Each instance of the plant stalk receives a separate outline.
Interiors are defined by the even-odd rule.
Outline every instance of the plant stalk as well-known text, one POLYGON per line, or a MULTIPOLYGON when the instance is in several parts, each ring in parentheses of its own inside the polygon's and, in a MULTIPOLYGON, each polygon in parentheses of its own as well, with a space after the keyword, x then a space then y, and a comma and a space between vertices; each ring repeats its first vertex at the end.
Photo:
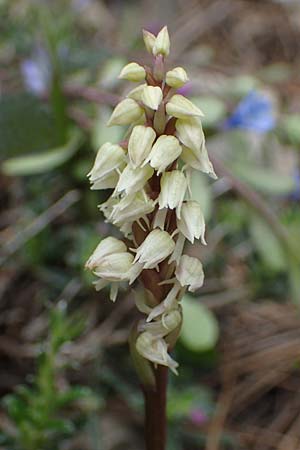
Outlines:
POLYGON ((156 384, 155 389, 148 387, 143 387, 145 403, 145 436, 146 450, 165 450, 166 446, 167 428, 166 409, 168 374, 168 367, 158 365, 157 369, 155 369, 155 374, 156 384))

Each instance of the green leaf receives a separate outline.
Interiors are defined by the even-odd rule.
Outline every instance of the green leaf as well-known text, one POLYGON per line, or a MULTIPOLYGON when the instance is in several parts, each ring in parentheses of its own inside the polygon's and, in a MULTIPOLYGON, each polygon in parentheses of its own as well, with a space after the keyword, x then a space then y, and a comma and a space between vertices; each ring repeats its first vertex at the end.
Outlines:
POLYGON ((1 159, 16 156, 25 152, 30 153, 41 152, 50 148, 54 148, 61 145, 52 114, 47 105, 33 95, 25 93, 5 95, 0 99, 0 133, 1 137, 0 144, 0 151, 1 159))
POLYGON ((256 166, 248 162, 244 162, 243 164, 239 164, 233 163, 232 168, 233 172, 242 180, 250 184, 254 188, 262 192, 271 194, 276 195, 286 195, 292 193, 296 188, 296 180, 292 176, 281 174, 269 169, 256 166))
POLYGON ((75 130, 66 145, 57 148, 49 151, 38 154, 34 154, 12 158, 9 159, 3 162, 1 168, 4 174, 14 176, 40 174, 54 169, 64 163, 73 156, 80 146, 82 139, 82 135, 79 130, 75 130))
POLYGON ((219 124, 225 118, 226 114, 226 109, 224 103, 219 99, 215 97, 211 96, 204 96, 198 97, 192 99, 196 106, 200 107, 204 114, 204 116, 202 119, 203 127, 213 127, 219 124))
POLYGON ((272 232, 271 228, 256 214, 252 214, 250 218, 250 233, 256 248, 265 263, 271 268, 276 271, 286 270, 286 258, 283 250, 281 245, 276 237, 272 232))
POLYGON ((280 127, 283 131, 291 144, 296 145, 300 145, 300 129, 299 125, 300 121, 300 114, 291 114, 283 118, 282 122, 280 125, 280 127))
POLYGON ((184 346, 190 350, 197 352, 202 352, 213 348, 218 340, 219 332, 218 324, 216 319, 212 312, 207 307, 200 303, 199 299, 195 299, 189 295, 185 295, 182 302, 183 312, 183 321, 181 333, 181 341, 184 346))

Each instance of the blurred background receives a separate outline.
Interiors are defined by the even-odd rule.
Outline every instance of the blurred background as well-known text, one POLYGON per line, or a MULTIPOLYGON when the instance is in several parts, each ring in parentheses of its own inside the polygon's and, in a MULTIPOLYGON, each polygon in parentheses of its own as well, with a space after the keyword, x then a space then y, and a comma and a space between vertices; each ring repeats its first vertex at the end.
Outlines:
POLYGON ((300 138, 300 0, 144 0, 140 1, 62 0, 40 1, 0 0, 0 263, 1 267, 0 284, 0 449, 5 450, 118 450, 143 448, 142 395, 129 357, 127 339, 131 324, 137 315, 132 297, 124 288, 115 306, 109 302, 107 292, 95 293, 91 275, 84 271, 84 263, 100 239, 115 232, 103 219, 96 205, 104 200, 108 193, 91 191, 86 177, 100 145, 107 141, 118 142, 125 131, 120 127, 106 128, 105 124, 115 104, 132 87, 116 78, 122 66, 130 61, 150 63, 142 43, 141 28, 157 33, 167 23, 171 38, 170 67, 180 65, 187 69, 190 80, 184 91, 206 114, 203 122, 209 152, 219 178, 216 182, 197 173, 193 180, 194 197, 201 203, 207 221, 206 248, 197 244, 186 250, 203 261, 206 276, 204 288, 184 298, 184 330, 173 355, 180 364, 179 376, 170 375, 168 411, 169 431, 168 450, 224 449, 295 450, 300 449, 300 183, 299 160, 300 138))

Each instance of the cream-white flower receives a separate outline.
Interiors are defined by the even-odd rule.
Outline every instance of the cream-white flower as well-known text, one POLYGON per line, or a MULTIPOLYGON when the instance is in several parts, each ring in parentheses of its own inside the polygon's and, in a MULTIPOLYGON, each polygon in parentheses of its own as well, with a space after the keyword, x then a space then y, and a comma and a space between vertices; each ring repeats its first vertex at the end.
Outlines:
POLYGON ((181 206, 183 202, 185 195, 187 187, 187 181, 185 175, 181 171, 177 170, 167 172, 163 173, 160 184, 161 186, 161 191, 158 199, 159 201, 159 208, 167 208, 172 209, 177 208, 177 214, 179 218, 180 215, 181 206))
POLYGON ((123 191, 128 195, 137 192, 143 188, 147 182, 152 176, 155 170, 148 165, 142 168, 139 167, 135 168, 129 163, 125 168, 120 176, 118 183, 116 187, 114 195, 115 195, 123 191))
POLYGON ((182 149, 180 144, 178 140, 175 136, 161 135, 157 140, 153 146, 151 151, 148 157, 145 162, 149 162, 152 167, 158 171, 158 174, 164 172, 167 167, 178 158, 181 153, 182 149))
POLYGON ((118 145, 112 144, 108 142, 102 145, 100 149, 98 150, 94 165, 90 172, 88 173, 88 177, 91 183, 99 181, 107 180, 107 177, 111 175, 125 163, 125 153, 122 147, 118 145))
POLYGON ((189 100, 183 96, 179 94, 174 94, 166 105, 166 113, 177 118, 187 118, 191 116, 203 116, 202 111, 197 107, 189 100))
POLYGON ((110 222, 118 226, 122 226, 125 224, 130 224, 142 218, 145 218, 147 214, 151 213, 155 207, 155 202, 148 197, 142 192, 137 192, 139 193, 129 195, 124 197, 120 200, 115 200, 114 202, 108 201, 100 207, 104 214, 110 222))
MULTIPOLYGON (((117 171, 108 174, 102 178, 99 179, 93 182, 92 181, 91 190, 98 190, 114 188, 116 185, 118 181, 119 177, 119 175, 117 171)), ((124 162, 118 169, 118 170, 122 170, 126 163, 124 162)))
POLYGON ((187 255, 182 255, 180 259, 179 263, 176 268, 175 275, 181 286, 189 286, 188 289, 191 293, 198 289, 203 285, 204 277, 203 268, 201 262, 197 258, 191 257, 187 255))
POLYGON ((163 338, 159 338, 153 335, 149 332, 145 331, 138 336, 136 343, 136 348, 139 354, 145 358, 151 361, 155 364, 163 365, 169 367, 177 375, 177 371, 178 363, 172 359, 168 353, 168 347, 166 343, 163 338))
POLYGON ((129 280, 129 275, 132 265, 134 258, 132 254, 128 252, 123 252, 119 253, 115 253, 104 256, 102 260, 97 266, 94 272, 96 276, 104 279, 110 281, 118 281, 129 280))
POLYGON ((156 36, 152 34, 152 33, 148 31, 143 29, 142 31, 143 33, 143 38, 145 46, 148 52, 151 54, 153 53, 153 48, 156 40, 156 36))
POLYGON ((170 51, 170 41, 167 26, 165 26, 160 31, 156 37, 152 50, 154 56, 156 56, 160 54, 164 56, 168 56, 170 51))
POLYGON ((209 175, 214 179, 217 179, 217 176, 214 171, 213 165, 209 159, 207 151, 205 145, 203 145, 200 150, 196 151, 183 145, 182 148, 181 159, 189 166, 193 168, 209 175))
POLYGON ((125 79, 129 81, 135 82, 139 82, 144 80, 146 76, 146 72, 144 68, 140 65, 134 62, 127 64, 121 71, 119 77, 121 79, 125 79))
POLYGON ((135 263, 138 262, 143 265, 144 269, 148 269, 155 268, 173 252, 175 245, 175 243, 169 234, 165 231, 159 229, 155 229, 150 232, 147 236, 143 243, 138 247, 134 261, 135 263))
POLYGON ((166 73, 166 82, 169 86, 177 89, 183 86, 189 79, 185 70, 181 67, 176 67, 166 73))
POLYGON ((201 242, 206 245, 205 236, 204 238, 205 230, 205 223, 203 214, 200 206, 198 202, 194 201, 187 201, 183 203, 181 210, 181 217, 177 219, 177 226, 180 232, 192 243, 194 243, 194 238, 198 239, 201 238, 201 242))
POLYGON ((149 155, 154 141, 156 137, 156 134, 153 128, 140 125, 136 125, 133 129, 129 139, 128 146, 128 153, 130 161, 133 167, 139 167, 149 155))
POLYGON ((157 110, 163 98, 163 94, 161 88, 157 86, 146 86, 143 90, 141 97, 143 103, 150 108, 154 110, 157 110))
POLYGON ((205 139, 200 118, 198 117, 190 117, 185 119, 177 119, 175 124, 177 132, 177 136, 184 146, 192 149, 196 153, 200 151, 205 144, 205 139))
POLYGON ((87 261, 85 267, 91 270, 95 269, 102 261, 104 257, 114 253, 119 253, 126 252, 127 248, 124 242, 114 237, 107 237, 100 242, 90 257, 87 261))
POLYGON ((140 85, 129 91, 126 97, 128 97, 137 101, 137 102, 141 102, 142 100, 142 94, 144 89, 147 85, 146 83, 141 85, 140 85))
POLYGON ((106 126, 121 125, 128 125, 138 120, 143 115, 144 111, 139 105, 136 101, 131 98, 126 98, 120 102, 115 108, 106 126))

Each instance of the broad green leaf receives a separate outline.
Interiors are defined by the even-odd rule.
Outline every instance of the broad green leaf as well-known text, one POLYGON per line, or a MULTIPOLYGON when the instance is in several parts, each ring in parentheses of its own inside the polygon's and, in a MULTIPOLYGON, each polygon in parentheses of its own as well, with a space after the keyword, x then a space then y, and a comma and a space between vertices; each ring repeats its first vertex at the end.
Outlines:
POLYGON ((201 97, 197 97, 192 99, 194 104, 199 107, 200 107, 204 114, 204 116, 201 120, 204 128, 207 127, 213 127, 219 124, 225 118, 226 114, 226 109, 224 103, 219 99, 215 97, 211 96, 205 96, 201 97))
POLYGON ((1 168, 2 172, 8 175, 16 176, 25 175, 30 175, 43 173, 52 170, 61 165, 71 158, 79 148, 82 138, 82 134, 77 130, 75 130, 66 145, 39 154, 35 154, 11 158, 3 162, 1 168))
POLYGON ((189 295, 185 295, 182 302, 183 312, 183 321, 181 333, 181 341, 185 347, 192 351, 201 352, 209 350, 213 348, 218 340, 219 332, 218 324, 216 319, 212 312, 207 307, 200 303, 200 299, 195 299, 189 295))
POLYGON ((296 180, 291 176, 278 173, 270 169, 265 168, 256 166, 248 162, 244 162, 243 164, 233 164, 232 167, 233 172, 242 180, 250 184, 254 188, 262 192, 271 194, 276 195, 286 195, 292 193, 296 188, 296 180))
POLYGON ((281 127, 286 136, 291 144, 296 145, 300 145, 300 114, 292 114, 283 118, 281 125, 281 127))
POLYGON ((14 157, 25 153, 33 153, 38 152, 39 154, 45 150, 58 147, 61 143, 54 123, 53 116, 47 105, 33 95, 25 93, 5 95, 0 98, 0 159, 14 157))
POLYGON ((252 214, 250 218, 250 233, 256 248, 259 253, 266 264, 271 268, 278 271, 285 270, 287 269, 286 256, 285 258, 284 252, 276 236, 274 235, 270 226, 265 223, 264 220, 255 214, 252 214))

